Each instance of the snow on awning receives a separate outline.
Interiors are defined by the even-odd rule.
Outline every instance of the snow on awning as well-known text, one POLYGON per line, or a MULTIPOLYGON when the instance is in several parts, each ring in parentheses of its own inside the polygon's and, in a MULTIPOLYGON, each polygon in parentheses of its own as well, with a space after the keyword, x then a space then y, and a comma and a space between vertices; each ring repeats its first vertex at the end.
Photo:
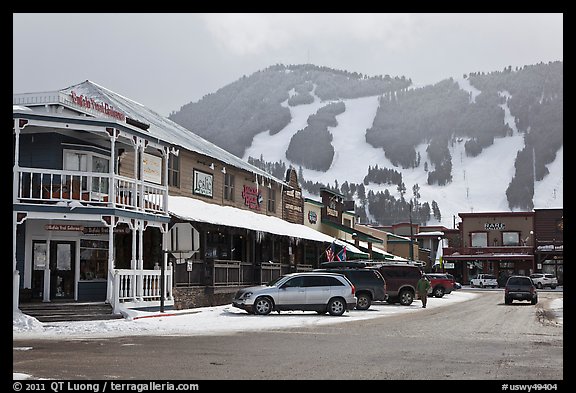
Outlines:
POLYGON ((169 213, 179 218, 184 220, 208 223, 216 225, 221 225, 271 233, 274 234, 330 243, 335 239, 329 236, 304 225, 291 223, 276 217, 257 213, 229 206, 222 206, 205 202, 197 199, 187 197, 175 196, 168 196, 168 209, 169 213))

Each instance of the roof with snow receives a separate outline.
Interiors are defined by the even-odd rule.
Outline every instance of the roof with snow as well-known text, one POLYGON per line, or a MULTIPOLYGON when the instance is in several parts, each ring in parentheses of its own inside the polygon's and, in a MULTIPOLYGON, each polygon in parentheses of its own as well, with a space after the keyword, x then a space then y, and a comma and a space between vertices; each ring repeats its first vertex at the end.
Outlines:
POLYGON ((194 152, 207 156, 224 163, 256 174, 264 178, 286 185, 284 181, 273 176, 197 135, 193 132, 183 127, 141 104, 88 80, 81 83, 65 88, 56 92, 30 93, 14 95, 13 104, 24 105, 33 105, 41 101, 42 105, 49 103, 58 103, 95 117, 100 117, 137 127, 153 137, 194 152))

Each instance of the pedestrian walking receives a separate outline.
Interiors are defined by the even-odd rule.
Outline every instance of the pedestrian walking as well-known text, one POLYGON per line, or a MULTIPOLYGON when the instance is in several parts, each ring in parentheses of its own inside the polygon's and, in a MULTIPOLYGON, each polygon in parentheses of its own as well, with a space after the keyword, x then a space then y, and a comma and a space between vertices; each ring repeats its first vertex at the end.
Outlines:
POLYGON ((422 302, 422 308, 426 308, 427 302, 428 291, 431 287, 430 281, 428 279, 424 273, 424 272, 421 273, 421 277, 419 280, 417 284, 417 289, 418 295, 422 302))

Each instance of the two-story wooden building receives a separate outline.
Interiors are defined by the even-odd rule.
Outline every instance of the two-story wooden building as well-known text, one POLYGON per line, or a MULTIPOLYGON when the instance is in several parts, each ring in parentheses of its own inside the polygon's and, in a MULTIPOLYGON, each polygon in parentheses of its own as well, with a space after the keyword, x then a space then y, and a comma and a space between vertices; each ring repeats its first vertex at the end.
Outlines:
POLYGON ((19 301, 40 300, 104 301, 111 304, 117 313, 121 308, 173 307, 185 307, 226 302, 239 286, 262 282, 284 271, 306 269, 333 238, 305 226, 286 211, 283 196, 293 190, 289 209, 303 208, 303 199, 288 180, 277 179, 140 104, 89 81, 54 92, 17 94, 13 96, 13 260, 15 308, 19 301))
POLYGON ((533 233, 534 223, 534 212, 480 212, 476 213, 458 213, 461 220, 459 226, 461 245, 454 247, 443 247, 443 262, 454 268, 445 270, 458 278, 464 283, 468 283, 470 279, 480 273, 489 273, 494 275, 499 279, 499 283, 503 283, 506 277, 513 274, 529 275, 534 272, 534 257, 533 253, 534 239, 533 233))

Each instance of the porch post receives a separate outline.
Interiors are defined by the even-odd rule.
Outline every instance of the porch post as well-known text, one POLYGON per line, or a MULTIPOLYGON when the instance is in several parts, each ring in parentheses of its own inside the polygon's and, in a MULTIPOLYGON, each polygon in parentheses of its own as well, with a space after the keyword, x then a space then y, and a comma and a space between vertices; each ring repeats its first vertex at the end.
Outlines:
MULTIPOLYGON (((17 225, 17 212, 13 212, 13 232, 12 241, 13 247, 12 251, 13 261, 13 311, 18 311, 20 282, 19 273, 17 269, 16 247, 17 225)), ((19 173, 19 136, 20 134, 19 119, 14 119, 15 141, 13 171, 13 206, 17 201, 19 183, 18 179, 19 173)))
POLYGON ((17 311, 19 303, 19 297, 20 279, 19 272, 16 267, 17 266, 16 253, 16 245, 17 221, 17 212, 13 212, 13 229, 12 234, 13 232, 12 240, 13 248, 12 252, 13 258, 13 311, 17 311))
POLYGON ((131 262, 131 269, 133 274, 130 287, 130 295, 134 300, 137 295, 137 279, 136 270, 137 268, 136 261, 137 255, 136 257, 137 250, 136 243, 136 239, 138 227, 138 220, 132 220, 132 239, 131 262))
POLYGON ((138 254, 137 267, 138 271, 137 296, 137 301, 143 301, 144 289, 143 284, 144 286, 143 277, 143 234, 145 229, 143 220, 136 220, 139 222, 138 237, 139 235, 138 250, 138 254))
POLYGON ((108 275, 107 292, 106 303, 113 304, 113 299, 118 297, 114 296, 113 292, 118 292, 120 288, 116 288, 113 271, 114 271, 114 224, 115 218, 116 217, 112 216, 110 226, 108 226, 109 230, 108 243, 108 275))

